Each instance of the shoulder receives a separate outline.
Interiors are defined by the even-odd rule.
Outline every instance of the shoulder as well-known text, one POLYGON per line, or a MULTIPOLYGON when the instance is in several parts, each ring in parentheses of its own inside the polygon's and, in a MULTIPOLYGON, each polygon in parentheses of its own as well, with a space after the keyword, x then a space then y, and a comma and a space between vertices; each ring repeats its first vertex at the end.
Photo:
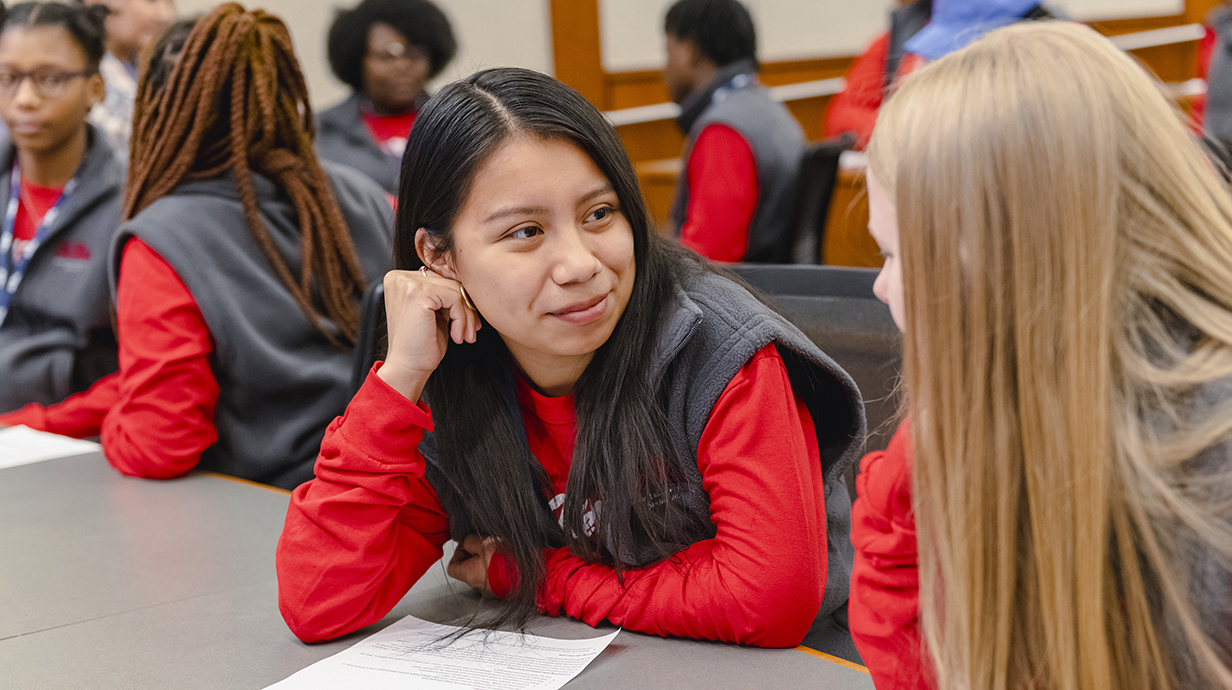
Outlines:
POLYGON ((315 114, 317 122, 318 129, 327 129, 331 127, 342 128, 358 122, 360 118, 359 103, 358 96, 354 94, 344 100, 315 114))
POLYGON ((860 515, 871 513, 884 520, 904 526, 914 526, 911 508, 912 502, 912 444, 908 422, 904 421, 897 430, 886 450, 870 453, 863 458, 857 481, 858 498, 853 510, 856 521, 860 522, 860 515))

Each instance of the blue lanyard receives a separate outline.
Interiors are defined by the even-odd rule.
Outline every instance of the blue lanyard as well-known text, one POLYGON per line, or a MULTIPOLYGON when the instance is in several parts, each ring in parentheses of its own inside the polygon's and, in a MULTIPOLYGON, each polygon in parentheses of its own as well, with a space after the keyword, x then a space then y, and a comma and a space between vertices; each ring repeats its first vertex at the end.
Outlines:
MULTIPOLYGON (((20 201, 20 163, 15 160, 12 173, 9 198, 2 225, 0 225, 0 257, 4 257, 0 269, 0 327, 3 324, 13 297, 21 283, 27 265, 43 242, 54 231, 56 222, 64 204, 76 189, 78 182, 77 174, 68 182, 59 198, 53 206, 44 216, 33 237, 24 247, 19 256, 13 251, 15 236, 15 221, 20 201)), ((78 171, 84 166, 84 158, 78 171)))

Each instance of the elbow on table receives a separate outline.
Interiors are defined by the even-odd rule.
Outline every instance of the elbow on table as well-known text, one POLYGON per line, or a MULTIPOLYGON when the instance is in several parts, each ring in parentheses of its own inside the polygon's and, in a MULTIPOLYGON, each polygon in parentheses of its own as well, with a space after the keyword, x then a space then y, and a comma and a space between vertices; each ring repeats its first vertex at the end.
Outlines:
POLYGON ((279 592, 279 610, 289 629, 301 642, 312 643, 329 641, 364 627, 365 621, 341 616, 335 607, 314 607, 305 604, 303 598, 296 592, 287 588, 280 583, 279 592))
POLYGON ((797 586, 773 588, 756 597, 750 597, 739 603, 744 624, 741 629, 734 630, 736 643, 769 648, 788 648, 798 646, 810 630, 820 608, 824 592, 820 586, 804 587, 797 586))
POLYGON ((197 464, 195 459, 190 463, 169 462, 162 459, 140 458, 125 454, 110 452, 104 443, 104 454, 110 464, 121 473, 127 476, 146 479, 165 480, 181 477, 190 472, 197 464))

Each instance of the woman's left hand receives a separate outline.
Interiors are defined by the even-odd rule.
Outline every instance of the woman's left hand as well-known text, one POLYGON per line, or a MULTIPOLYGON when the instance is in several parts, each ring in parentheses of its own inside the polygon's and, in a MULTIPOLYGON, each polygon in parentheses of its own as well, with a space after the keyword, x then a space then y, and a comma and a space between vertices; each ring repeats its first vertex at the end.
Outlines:
POLYGON ((489 585, 488 570, 491 559, 496 550, 496 540, 492 538, 482 538, 473 534, 468 536, 457 547, 447 567, 447 574, 481 592, 485 597, 496 598, 489 585))

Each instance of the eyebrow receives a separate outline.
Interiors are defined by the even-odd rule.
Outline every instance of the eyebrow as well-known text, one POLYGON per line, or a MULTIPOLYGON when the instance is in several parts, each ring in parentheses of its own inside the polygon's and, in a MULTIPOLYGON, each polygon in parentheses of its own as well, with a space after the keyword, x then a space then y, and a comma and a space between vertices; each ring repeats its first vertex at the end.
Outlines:
MULTIPOLYGON (((488 216, 483 222, 487 223, 510 216, 525 215, 547 215, 551 210, 542 206, 514 206, 500 209, 488 216)), ((584 204, 600 196, 614 191, 613 187, 609 184, 595 190, 583 196, 579 201, 579 205, 584 204)))

